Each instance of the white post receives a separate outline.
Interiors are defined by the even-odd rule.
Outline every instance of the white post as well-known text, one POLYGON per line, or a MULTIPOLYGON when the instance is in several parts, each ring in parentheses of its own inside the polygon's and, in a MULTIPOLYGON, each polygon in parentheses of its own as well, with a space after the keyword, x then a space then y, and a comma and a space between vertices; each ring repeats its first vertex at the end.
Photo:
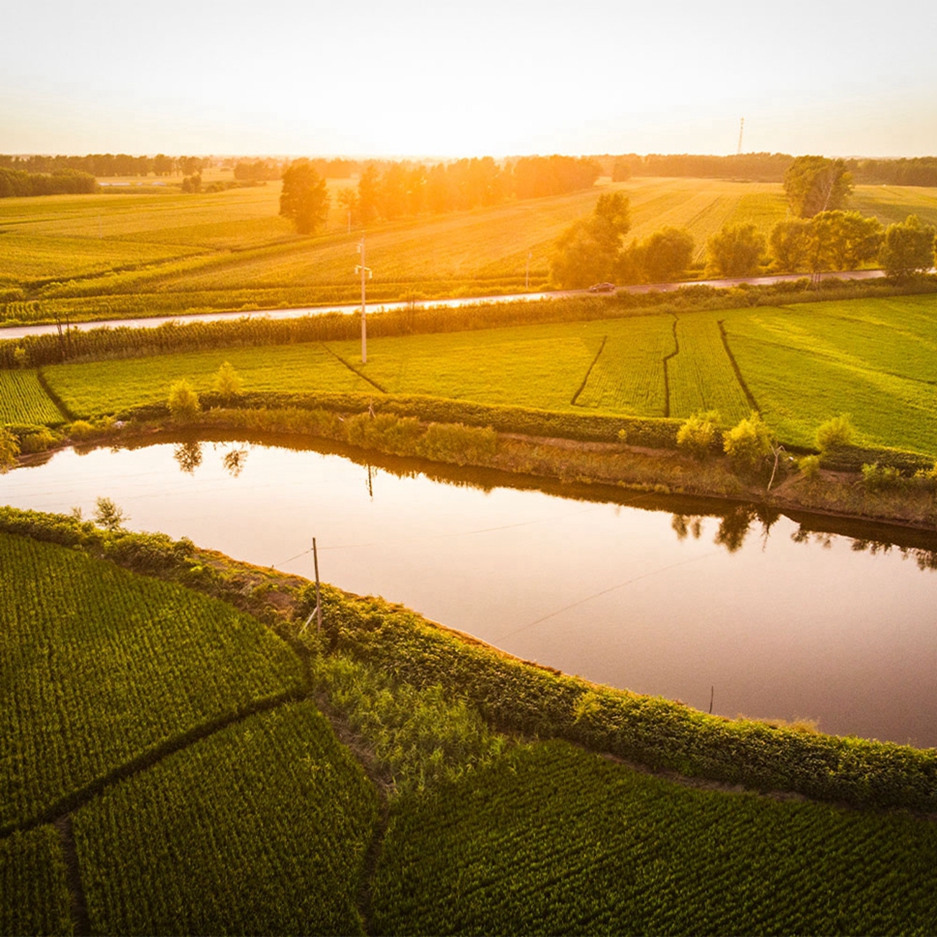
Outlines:
POLYGON ((360 271, 361 277, 361 358, 362 364, 367 364, 367 352, 366 343, 367 339, 366 330, 366 279, 372 275, 372 271, 365 266, 365 238, 363 232, 358 248, 361 258, 361 264, 356 267, 356 273, 360 271))

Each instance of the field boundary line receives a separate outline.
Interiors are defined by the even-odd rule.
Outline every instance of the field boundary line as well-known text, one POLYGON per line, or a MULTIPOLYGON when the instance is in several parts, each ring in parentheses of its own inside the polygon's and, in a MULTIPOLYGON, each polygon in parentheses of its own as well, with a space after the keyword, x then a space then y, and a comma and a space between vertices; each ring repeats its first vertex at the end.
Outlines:
POLYGON ((743 376, 737 361, 729 345, 726 331, 724 325, 724 320, 718 319, 717 323, 722 343, 733 369, 740 387, 743 391, 748 402, 753 411, 760 413, 760 409, 743 376))
POLYGON ((609 336, 606 333, 603 337, 599 348, 597 352, 589 366, 581 383, 571 399, 571 405, 576 406, 580 406, 577 402, 579 397, 585 389, 592 372, 595 366, 603 352, 609 336))
POLYGON ((44 392, 58 410, 65 421, 72 421, 76 419, 74 415, 56 393, 52 389, 46 379, 42 368, 37 368, 37 380, 44 392))
POLYGON ((28 832, 42 825, 57 823, 74 811, 84 806, 115 784, 151 768, 169 756, 185 749, 193 744, 254 715, 271 711, 292 702, 300 702, 309 698, 307 690, 291 690, 266 699, 252 702, 241 709, 189 729, 175 737, 144 752, 66 795, 31 819, 10 823, 0 829, 0 838, 4 838, 16 832, 28 832))
POLYGON ((71 814, 66 814, 55 821, 54 826, 58 834, 61 849, 66 868, 66 881, 70 899, 70 911, 76 937, 88 937, 92 933, 85 894, 81 877, 80 868, 74 836, 71 814))
POLYGON ((664 418, 670 418, 671 414, 669 370, 668 362, 679 354, 679 341, 677 333, 678 319, 677 314, 673 314, 672 332, 674 343, 674 350, 666 355, 662 359, 665 397, 664 418))
POLYGON ((366 375, 336 352, 327 346, 324 342, 320 342, 321 347, 338 360, 343 365, 348 369, 374 387, 382 393, 387 394, 387 390, 375 381, 366 375))

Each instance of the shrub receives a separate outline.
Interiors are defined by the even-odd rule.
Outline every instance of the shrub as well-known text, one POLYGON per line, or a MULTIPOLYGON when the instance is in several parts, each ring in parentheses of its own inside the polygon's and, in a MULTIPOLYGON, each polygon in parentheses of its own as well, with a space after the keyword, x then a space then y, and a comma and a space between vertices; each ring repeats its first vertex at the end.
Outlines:
POLYGON ((20 454, 20 446, 16 435, 5 427, 0 426, 0 473, 6 472, 8 468, 14 464, 17 456, 20 454))
POLYGON ((67 435, 71 438, 77 440, 83 440, 95 435, 99 432, 91 423, 85 420, 77 420, 70 424, 67 429, 67 435))
POLYGON ((182 421, 188 421, 194 418, 201 409, 198 396, 187 380, 181 379, 171 385, 167 404, 173 418, 182 421))
POLYGON ((721 418, 717 411, 693 413, 683 424, 678 431, 676 439, 678 446, 685 448, 692 452, 697 458, 702 459, 711 448, 716 436, 716 428, 721 418))
POLYGON ((855 433, 849 414, 841 414, 826 421, 818 427, 815 438, 818 448, 823 452, 832 449, 851 445, 854 441, 855 433))
POLYGON ((130 519, 116 504, 112 499, 105 497, 97 497, 96 502, 96 507, 93 519, 95 524, 109 531, 115 531, 123 527, 123 524, 130 519))
POLYGON ((756 469, 772 450, 773 435, 756 411, 752 411, 749 417, 742 420, 734 427, 723 435, 723 446, 726 453, 735 464, 747 469, 756 469))
POLYGON ((21 346, 17 346, 13 353, 13 360, 14 366, 21 369, 29 366, 29 355, 25 348, 21 346))
POLYGON ((492 456, 497 449, 497 433, 490 427, 483 428, 469 427, 459 424, 447 424, 431 423, 417 443, 416 452, 423 457, 439 461, 452 462, 461 465, 492 456))
POLYGON ((805 478, 809 479, 813 479, 817 477, 820 470, 820 465, 821 461, 819 456, 815 455, 807 455, 798 460, 798 467, 805 478))
POLYGON ((863 482, 869 491, 878 491, 900 487, 905 480, 899 468, 892 466, 883 466, 876 463, 862 465, 863 482))
POLYGON ((43 452, 54 446, 59 441, 57 436, 47 427, 40 427, 35 431, 23 435, 20 440, 20 448, 23 453, 30 453, 43 452))
POLYGON ((234 367, 226 360, 220 367, 214 379, 214 389, 223 399, 228 400, 241 394, 242 382, 234 367))

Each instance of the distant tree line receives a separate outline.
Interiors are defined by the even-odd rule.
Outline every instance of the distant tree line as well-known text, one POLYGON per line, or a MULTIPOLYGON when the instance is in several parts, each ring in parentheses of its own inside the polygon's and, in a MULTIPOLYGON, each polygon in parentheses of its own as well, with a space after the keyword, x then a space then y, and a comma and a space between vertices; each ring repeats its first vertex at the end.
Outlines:
POLYGON ((157 153, 155 157, 108 153, 104 154, 89 154, 85 156, 41 155, 18 156, 0 155, 0 168, 20 170, 32 173, 50 174, 64 169, 86 173, 96 177, 110 177, 114 176, 143 177, 152 173, 158 176, 167 176, 177 172, 187 175, 193 175, 205 167, 207 161, 199 157, 185 156, 172 157, 157 153))
POLYGON ((58 194, 84 194, 96 191, 97 184, 94 176, 88 173, 67 169, 60 169, 49 173, 29 172, 17 169, 0 168, 0 198, 11 197, 21 197, 58 194))
MULTIPOLYGON (((642 156, 634 153, 615 156, 596 157, 602 164, 604 174, 611 175, 613 181, 625 181, 635 176, 684 177, 724 179, 765 182, 782 182, 796 158, 790 154, 762 152, 725 156, 682 154, 650 154, 642 156)), ((937 187, 937 156, 895 159, 854 159, 842 160, 844 169, 850 173, 855 183, 937 187)))

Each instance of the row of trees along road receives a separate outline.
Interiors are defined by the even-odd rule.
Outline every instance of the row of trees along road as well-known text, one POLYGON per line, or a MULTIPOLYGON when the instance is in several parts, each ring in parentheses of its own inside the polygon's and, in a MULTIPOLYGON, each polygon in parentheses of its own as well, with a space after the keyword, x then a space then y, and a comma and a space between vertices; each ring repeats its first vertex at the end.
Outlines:
MULTIPOLYGON (((765 272, 810 273, 852 271, 877 259, 890 277, 905 277, 928 270, 934 263, 937 231, 914 216, 884 228, 876 218, 843 208, 854 186, 844 161, 806 155, 792 161, 784 180, 792 217, 778 223, 770 233, 770 245, 753 224, 726 226, 707 241, 706 275, 721 277, 747 277, 765 272)), ((661 229, 644 240, 621 244, 630 227, 628 199, 621 193, 601 195, 590 218, 574 223, 558 240, 551 264, 551 277, 556 286, 581 289, 595 282, 612 281, 624 284, 670 282, 684 277, 694 254, 694 241, 688 230, 669 227, 661 229)))

